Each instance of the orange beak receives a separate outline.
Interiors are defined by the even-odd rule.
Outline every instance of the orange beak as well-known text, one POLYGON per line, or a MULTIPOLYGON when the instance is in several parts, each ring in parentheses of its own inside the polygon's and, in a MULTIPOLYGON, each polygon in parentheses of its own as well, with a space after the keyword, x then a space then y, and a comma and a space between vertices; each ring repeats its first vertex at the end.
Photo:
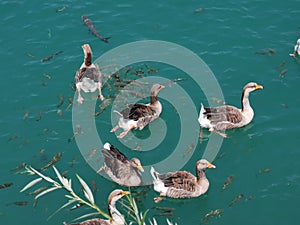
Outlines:
POLYGON ((209 163, 207 167, 208 168, 216 168, 216 166, 210 163, 209 163))

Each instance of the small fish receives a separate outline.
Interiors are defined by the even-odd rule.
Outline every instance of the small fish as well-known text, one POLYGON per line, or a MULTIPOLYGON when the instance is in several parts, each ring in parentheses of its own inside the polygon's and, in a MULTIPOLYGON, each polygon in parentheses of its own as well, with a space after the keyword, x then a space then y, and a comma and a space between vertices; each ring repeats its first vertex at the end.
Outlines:
POLYGON ((268 173, 272 171, 272 169, 270 168, 267 168, 259 170, 260 175, 261 174, 264 173, 268 173))
POLYGON ((173 216, 175 215, 171 212, 162 212, 164 213, 160 213, 153 216, 161 217, 172 216, 173 216))
POLYGON ((244 198, 244 194, 241 194, 239 195, 232 200, 229 206, 231 206, 239 201, 244 198))
POLYGON ((46 57, 42 59, 41 58, 41 62, 45 62, 50 60, 56 56, 62 53, 64 51, 59 51, 46 57))
POLYGON ((204 8, 198 8, 194 10, 194 13, 199 13, 204 12, 204 8))
POLYGON ((133 66, 129 66, 131 67, 125 68, 123 70, 125 74, 126 74, 133 69, 133 66))
POLYGON ((36 190, 29 193, 29 195, 36 195, 47 189, 47 187, 41 187, 37 189, 36 190))
POLYGON ((171 212, 175 210, 175 208, 167 207, 163 207, 155 206, 155 209, 165 212, 171 212))
POLYGON ((13 204, 19 206, 25 206, 29 204, 29 202, 25 201, 19 201, 10 203, 6 204, 8 205, 12 205, 13 204))
POLYGON ((62 106, 64 102, 64 98, 62 94, 59 94, 58 96, 60 100, 57 106, 57 108, 61 107, 62 106))
POLYGON ((92 22, 86 15, 83 15, 82 18, 83 21, 86 26, 88 26, 88 27, 92 34, 93 34, 101 40, 106 43, 108 43, 108 40, 112 37, 107 37, 105 38, 97 31, 92 22))
POLYGON ((276 50, 272 49, 273 48, 268 48, 268 53, 272 55, 272 54, 276 54, 276 50))
POLYGON ((31 58, 35 58, 35 56, 29 53, 27 53, 27 56, 31 58))
POLYGON ((193 149, 194 151, 194 146, 195 146, 192 142, 188 147, 183 154, 183 158, 184 157, 189 154, 192 153, 193 149))
POLYGON ((283 69, 280 73, 279 77, 282 78, 283 78, 286 73, 288 72, 288 69, 283 69))
POLYGON ((145 65, 148 70, 148 72, 157 73, 158 71, 158 70, 150 67, 149 65, 145 64, 145 65))
POLYGON ((64 6, 61 8, 56 10, 56 12, 63 12, 66 8, 66 6, 64 6))
POLYGON ((56 154, 51 161, 48 162, 45 166, 40 169, 40 171, 44 171, 45 170, 56 163, 57 162, 58 162, 62 155, 62 153, 60 152, 56 154))
POLYGON ((280 105, 284 108, 288 108, 289 107, 288 104, 283 103, 280 105))
POLYGON ((224 210, 225 209, 215 209, 217 210, 213 210, 206 214, 202 221, 201 220, 201 224, 206 223, 211 217, 220 215, 224 210))
POLYGON ((39 118, 35 120, 37 121, 40 121, 42 119, 43 113, 41 109, 39 113, 39 118))
POLYGON ((18 139, 20 137, 17 135, 13 135, 9 137, 8 142, 18 139))
POLYGON ((234 176, 231 176, 227 177, 227 178, 222 188, 224 190, 231 184, 234 179, 234 176))
POLYGON ((281 67, 285 65, 286 63, 285 59, 278 67, 281 67))
POLYGON ((17 171, 23 169, 26 165, 26 163, 22 162, 24 163, 22 163, 15 168, 10 170, 11 171, 17 171))
POLYGON ((57 109, 57 112, 58 116, 62 117, 63 115, 63 111, 61 109, 57 109))
POLYGON ((95 181, 93 179, 91 183, 92 187, 92 190, 95 194, 97 191, 97 185, 95 181))
POLYGON ((43 74, 44 77, 50 80, 51 78, 52 77, 48 74, 43 74))
POLYGON ((255 54, 266 55, 271 55, 276 54, 276 50, 275 50, 271 48, 266 49, 268 50, 264 50, 259 52, 255 52, 255 54))
POLYGON ((68 139, 68 143, 70 143, 75 137, 77 135, 81 132, 81 126, 79 125, 77 125, 72 137, 71 137, 68 139))
POLYGON ((29 111, 26 111, 22 119, 25 120, 27 119, 29 115, 29 111))
POLYGON ((4 189, 9 187, 13 185, 13 183, 5 183, 0 185, 0 189, 4 189))

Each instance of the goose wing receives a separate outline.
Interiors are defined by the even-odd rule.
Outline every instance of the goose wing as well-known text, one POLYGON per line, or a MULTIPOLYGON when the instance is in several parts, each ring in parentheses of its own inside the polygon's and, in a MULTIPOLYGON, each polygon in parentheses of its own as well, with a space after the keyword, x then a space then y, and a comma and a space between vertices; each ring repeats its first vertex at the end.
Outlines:
POLYGON ((233 124, 232 125, 240 123, 242 120, 243 119, 241 111, 237 108, 233 106, 230 106, 226 105, 224 106, 220 106, 212 108, 205 108, 205 110, 204 115, 208 118, 206 119, 210 120, 213 125, 215 125, 219 123, 227 123, 229 127, 229 124, 233 124))
POLYGON ((196 190, 197 182, 197 178, 193 175, 191 173, 184 171, 179 171, 175 172, 171 172, 166 174, 158 174, 159 179, 164 183, 165 187, 180 189, 186 191, 193 192, 196 190))
POLYGON ((131 104, 125 109, 120 112, 123 116, 124 119, 131 119, 135 121, 139 120, 140 118, 152 116, 155 112, 149 105, 142 104, 138 104, 138 103, 136 104, 131 104))
POLYGON ((88 78, 96 82, 96 83, 101 82, 101 75, 100 71, 97 67, 93 67, 89 68, 84 67, 80 69, 76 72, 75 79, 75 81, 76 83, 81 82, 83 78, 88 78))

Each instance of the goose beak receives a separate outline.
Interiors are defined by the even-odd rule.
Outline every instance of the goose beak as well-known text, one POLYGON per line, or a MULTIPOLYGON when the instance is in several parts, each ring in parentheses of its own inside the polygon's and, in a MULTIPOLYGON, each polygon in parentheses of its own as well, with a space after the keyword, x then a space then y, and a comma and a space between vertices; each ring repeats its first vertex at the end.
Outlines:
POLYGON ((122 191, 121 193, 122 197, 127 195, 131 193, 128 191, 122 191))
POLYGON ((263 86, 258 84, 256 84, 255 88, 256 90, 261 89, 263 89, 263 86))
POLYGON ((144 172, 144 170, 141 164, 138 164, 137 167, 141 172, 144 172))
POLYGON ((162 85, 161 84, 160 89, 164 89, 166 87, 162 85))
POLYGON ((216 168, 216 166, 210 163, 207 165, 207 168, 216 168))

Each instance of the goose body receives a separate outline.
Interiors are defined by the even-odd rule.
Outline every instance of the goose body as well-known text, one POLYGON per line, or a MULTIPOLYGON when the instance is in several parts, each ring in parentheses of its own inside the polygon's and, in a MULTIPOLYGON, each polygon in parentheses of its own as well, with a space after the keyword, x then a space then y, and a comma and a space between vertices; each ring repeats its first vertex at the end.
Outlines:
MULTIPOLYGON (((201 108, 198 120, 201 126, 202 127, 207 128, 211 131, 215 131, 224 130, 242 127, 250 123, 254 116, 254 112, 250 104, 249 99, 249 94, 256 90, 263 89, 263 86, 257 84, 253 82, 249 82, 243 89, 241 101, 242 106, 241 110, 234 106, 227 105, 214 107, 212 108, 205 107, 201 103, 201 108)), ((227 136, 222 133, 216 132, 225 137, 227 136)))
POLYGON ((203 194, 208 190, 209 186, 209 182, 205 174, 204 170, 207 168, 215 168, 215 166, 204 159, 202 159, 197 162, 196 167, 196 172, 197 176, 185 171, 181 171, 169 172, 165 174, 160 174, 152 167, 150 171, 153 178, 154 190, 160 193, 160 196, 166 196, 174 198, 190 198, 197 197, 203 194))
POLYGON ((288 55, 295 57, 293 58, 295 58, 300 55, 300 39, 298 39, 296 45, 294 47, 294 52, 288 55))
POLYGON ((102 85, 102 75, 99 68, 93 63, 92 62, 92 52, 90 47, 88 44, 84 44, 82 47, 84 54, 84 61, 81 66, 80 69, 76 72, 75 79, 76 86, 78 93, 78 103, 82 104, 84 99, 82 97, 80 91, 82 90, 85 92, 94 92, 97 90, 99 91, 99 95, 101 100, 104 100, 101 89, 102 85))
POLYGON ((108 205, 110 217, 113 219, 111 220, 105 220, 100 218, 96 218, 84 221, 80 223, 72 224, 68 224, 64 222, 64 225, 125 225, 125 220, 123 216, 116 208, 116 202, 121 198, 124 196, 129 194, 131 192, 120 190, 121 189, 117 189, 113 191, 112 191, 109 196, 108 199, 108 205))
POLYGON ((140 160, 136 158, 133 158, 130 160, 122 153, 116 148, 108 143, 106 143, 103 148, 102 153, 104 157, 104 165, 98 172, 102 171, 102 169, 103 169, 112 180, 120 185, 129 187, 133 186, 137 186, 141 184, 142 180, 141 173, 142 172, 144 171, 142 166, 140 160))
POLYGON ((123 138, 130 130, 138 128, 140 130, 141 130, 151 122, 156 119, 158 118, 162 111, 162 106, 158 99, 158 95, 159 91, 163 89, 165 87, 159 84, 154 84, 151 90, 151 92, 150 103, 146 104, 142 104, 138 103, 134 104, 131 104, 126 108, 120 112, 116 111, 115 111, 120 117, 118 123, 110 132, 114 132, 120 128, 124 130, 118 137, 119 138, 123 138))

